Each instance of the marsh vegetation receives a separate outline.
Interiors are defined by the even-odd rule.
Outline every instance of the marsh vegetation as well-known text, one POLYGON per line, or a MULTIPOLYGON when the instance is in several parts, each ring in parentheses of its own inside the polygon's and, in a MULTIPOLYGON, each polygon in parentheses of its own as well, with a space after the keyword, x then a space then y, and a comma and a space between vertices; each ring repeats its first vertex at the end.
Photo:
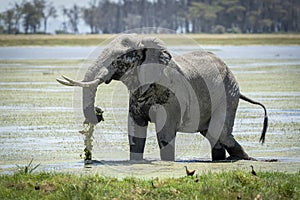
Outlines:
POLYGON ((254 176, 248 171, 237 170, 228 172, 216 173, 209 172, 199 175, 199 181, 195 182, 193 177, 186 177, 162 179, 156 178, 147 180, 130 177, 122 179, 105 177, 97 175, 82 176, 66 174, 57 174, 45 173, 26 175, 16 174, 12 176, 0 176, 0 199, 19 199, 19 197, 26 199, 122 199, 253 199, 259 196, 263 199, 300 199, 300 173, 288 174, 280 172, 261 172, 254 176), (38 190, 35 189, 38 183, 38 190))

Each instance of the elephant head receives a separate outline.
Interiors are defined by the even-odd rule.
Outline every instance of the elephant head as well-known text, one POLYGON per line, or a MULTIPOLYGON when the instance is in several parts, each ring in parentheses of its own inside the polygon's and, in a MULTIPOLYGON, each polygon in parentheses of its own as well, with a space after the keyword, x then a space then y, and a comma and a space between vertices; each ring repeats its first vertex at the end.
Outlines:
POLYGON ((155 63, 167 65, 172 58, 170 54, 166 49, 162 41, 156 38, 148 37, 144 38, 135 34, 128 35, 122 35, 116 38, 109 43, 107 48, 104 49, 101 54, 88 69, 82 81, 76 81, 64 76, 62 76, 64 80, 60 79, 55 79, 61 84, 69 86, 78 86, 83 88, 83 111, 85 118, 85 123, 90 123, 94 124, 99 123, 95 114, 95 99, 97 88, 100 84, 104 83, 108 84, 113 80, 120 80, 128 87, 135 77, 136 74, 132 73, 136 67, 141 65, 144 63, 155 63))

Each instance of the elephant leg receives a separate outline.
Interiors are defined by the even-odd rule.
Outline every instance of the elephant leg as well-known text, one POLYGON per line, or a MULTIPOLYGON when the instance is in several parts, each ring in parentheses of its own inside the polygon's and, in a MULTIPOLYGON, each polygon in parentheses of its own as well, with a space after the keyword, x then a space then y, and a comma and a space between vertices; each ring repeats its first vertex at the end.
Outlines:
POLYGON ((212 161, 215 161, 226 160, 226 153, 225 148, 221 145, 220 144, 218 141, 216 145, 215 143, 215 145, 212 149, 212 161))
POLYGON ((244 150, 240 144, 235 140, 233 141, 235 142, 233 146, 229 147, 225 147, 230 156, 226 159, 229 160, 243 160, 241 159, 248 160, 252 160, 252 158, 248 156, 248 155, 244 150))
POLYGON ((176 133, 171 133, 167 131, 162 131, 158 133, 157 132, 158 145, 159 143, 160 150, 160 154, 161 160, 168 161, 174 161, 175 159, 175 141, 176 133))
POLYGON ((155 123, 155 128, 156 128, 158 144, 160 149, 160 154, 161 160, 168 161, 174 161, 175 159, 175 145, 177 118, 179 118, 175 116, 170 114, 170 110, 167 110, 164 106, 160 105, 157 105, 152 107, 150 114, 151 118, 155 123))
MULTIPOLYGON (((211 140, 210 139, 208 136, 207 138, 209 141, 212 147, 211 153, 212 161, 226 160, 226 153, 225 148, 221 145, 219 141, 215 142, 214 143, 215 139, 211 140)), ((201 134, 205 137, 207 136, 207 130, 203 130, 202 132, 201 130, 201 134)))
POLYGON ((222 132, 219 139, 220 143, 226 150, 230 156, 226 159, 233 160, 240 160, 244 159, 245 160, 249 160, 250 158, 239 143, 237 142, 232 134, 234 123, 237 108, 238 104, 238 99, 234 98, 236 99, 231 99, 227 101, 227 107, 226 116, 222 132))
POLYGON ((227 99, 226 103, 220 105, 214 112, 211 117, 208 130, 206 136, 210 142, 212 149, 212 160, 220 160, 220 159, 224 160, 225 155, 224 154, 224 148, 230 155, 227 159, 239 160, 244 159, 249 161, 250 158, 238 142, 234 138, 232 134, 233 127, 234 125, 234 121, 239 99, 234 97, 227 99))
POLYGON ((145 126, 139 126, 129 115, 128 120, 128 134, 130 149, 130 160, 142 160, 143 158, 144 149, 146 140, 147 130, 147 125, 145 126))
POLYGON ((251 159, 247 154, 239 143, 235 140, 233 135, 232 134, 232 127, 229 128, 225 126, 220 136, 219 142, 222 147, 226 149, 226 150, 230 156, 226 159, 229 160, 243 160, 241 159, 247 160, 251 159))

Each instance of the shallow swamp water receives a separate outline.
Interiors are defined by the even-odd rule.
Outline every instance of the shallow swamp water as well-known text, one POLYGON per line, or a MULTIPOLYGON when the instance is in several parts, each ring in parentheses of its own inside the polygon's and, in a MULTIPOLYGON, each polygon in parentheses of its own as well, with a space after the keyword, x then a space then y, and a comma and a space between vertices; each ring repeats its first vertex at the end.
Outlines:
MULTIPOLYGON (((267 108, 269 116, 269 127, 264 146, 259 143, 263 120, 263 111, 260 107, 240 101, 234 128, 234 136, 242 145, 248 154, 260 161, 247 161, 210 163, 210 147, 207 141, 199 134, 178 133, 176 140, 176 162, 165 162, 159 161, 159 151, 153 125, 149 128, 145 153, 145 161, 136 163, 128 161, 127 123, 128 93, 124 85, 118 82, 101 86, 98 90, 96 104, 103 108, 105 121, 97 125, 94 136, 93 165, 85 167, 80 156, 83 152, 83 138, 78 132, 82 127, 83 116, 81 112, 80 89, 64 87, 54 80, 62 74, 75 78, 81 77, 88 62, 85 60, 96 47, 20 47, 0 48, 0 143, 0 173, 14 173, 17 169, 16 164, 24 166, 33 158, 33 164, 42 163, 37 171, 69 172, 80 173, 98 173, 103 175, 121 177, 133 175, 142 177, 169 176, 183 176, 185 164, 201 172, 240 169, 249 169, 251 164, 259 171, 278 171, 297 172, 300 168, 300 46, 207 46, 203 48, 214 52, 226 62, 235 75, 241 88, 242 93, 264 104, 267 108), (274 159, 278 162, 266 162, 274 159)), ((192 46, 172 46, 170 50, 174 55, 198 49, 192 46)))

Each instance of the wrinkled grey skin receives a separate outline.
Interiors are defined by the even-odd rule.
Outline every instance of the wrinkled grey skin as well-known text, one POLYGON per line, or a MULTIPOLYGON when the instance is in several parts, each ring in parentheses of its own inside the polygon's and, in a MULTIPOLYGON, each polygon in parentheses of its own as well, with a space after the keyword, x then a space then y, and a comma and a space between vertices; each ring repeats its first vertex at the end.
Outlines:
POLYGON ((175 161, 175 138, 177 132, 199 132, 208 139, 212 147, 212 160, 225 160, 225 150, 230 154, 229 159, 251 159, 232 135, 232 130, 238 103, 240 98, 249 102, 260 105, 264 108, 265 112, 265 119, 264 128, 261 139, 263 143, 267 126, 267 112, 263 105, 240 94, 238 85, 233 75, 225 63, 210 52, 200 51, 174 57, 168 52, 164 44, 159 39, 134 35, 121 35, 112 41, 86 73, 83 81, 74 81, 64 76, 65 80, 56 79, 64 85, 83 87, 83 110, 86 123, 98 123, 94 110, 95 97, 98 85, 103 83, 109 84, 111 80, 121 81, 126 85, 130 92, 128 123, 128 132, 131 160, 139 160, 143 159, 147 128, 149 122, 155 123, 161 159, 175 161))

